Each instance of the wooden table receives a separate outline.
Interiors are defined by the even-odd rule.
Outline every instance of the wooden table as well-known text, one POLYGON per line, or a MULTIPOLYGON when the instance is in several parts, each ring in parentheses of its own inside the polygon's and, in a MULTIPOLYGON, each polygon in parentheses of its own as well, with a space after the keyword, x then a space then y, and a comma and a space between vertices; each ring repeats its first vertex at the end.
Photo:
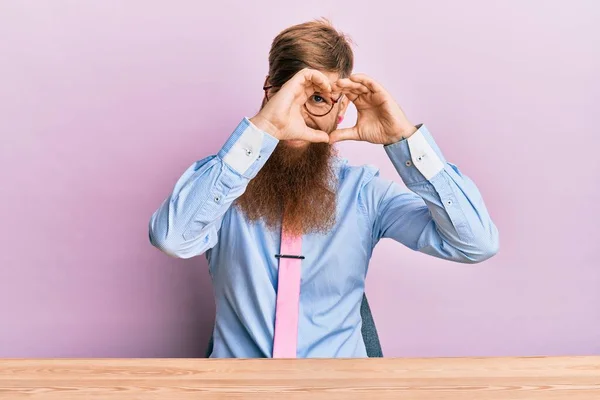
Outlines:
POLYGON ((496 400, 501 399, 539 399, 600 400, 600 357, 526 357, 518 358, 345 359, 251 360, 229 359, 42 359, 0 360, 0 399, 7 400, 28 398, 65 400, 74 399, 161 399, 286 399, 433 399, 437 400, 466 399, 496 400))

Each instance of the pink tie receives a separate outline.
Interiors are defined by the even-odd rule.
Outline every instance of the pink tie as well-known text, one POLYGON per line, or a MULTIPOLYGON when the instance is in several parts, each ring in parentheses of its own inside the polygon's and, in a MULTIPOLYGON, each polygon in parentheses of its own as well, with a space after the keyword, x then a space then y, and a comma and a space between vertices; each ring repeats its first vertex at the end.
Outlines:
POLYGON ((287 233, 282 228, 281 245, 280 254, 276 255, 279 259, 278 286, 276 303, 273 358, 296 358, 298 329, 299 298, 300 292, 301 270, 301 260, 305 258, 301 256, 302 244, 302 236, 293 236, 287 233))

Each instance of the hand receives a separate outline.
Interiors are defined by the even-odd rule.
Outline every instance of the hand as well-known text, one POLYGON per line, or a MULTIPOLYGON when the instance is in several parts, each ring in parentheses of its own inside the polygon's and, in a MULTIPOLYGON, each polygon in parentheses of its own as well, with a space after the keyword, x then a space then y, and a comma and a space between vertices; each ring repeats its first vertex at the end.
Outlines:
POLYGON ((250 119, 258 127, 280 140, 303 140, 311 142, 329 142, 329 136, 326 132, 310 128, 305 123, 301 109, 308 99, 316 92, 326 95, 331 95, 331 85, 327 77, 319 71, 306 68, 297 73, 281 87, 279 91, 273 95, 256 116, 250 119))
POLYGON ((330 143, 346 140, 366 141, 371 143, 387 145, 397 142, 412 135, 418 129, 409 122, 404 113, 392 97, 382 86, 366 75, 362 74, 355 74, 348 78, 340 79, 334 84, 333 90, 342 92, 355 104, 357 111, 357 120, 356 125, 350 128, 338 129, 330 134, 330 143))

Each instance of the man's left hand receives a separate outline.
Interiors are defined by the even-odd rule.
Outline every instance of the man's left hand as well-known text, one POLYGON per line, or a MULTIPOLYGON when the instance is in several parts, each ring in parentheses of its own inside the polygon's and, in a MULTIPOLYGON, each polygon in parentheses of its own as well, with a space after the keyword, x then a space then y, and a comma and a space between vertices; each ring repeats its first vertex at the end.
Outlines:
POLYGON ((345 140, 354 140, 386 145, 394 143, 409 137, 417 131, 416 127, 408 121, 404 113, 389 93, 378 83, 366 75, 362 74, 355 74, 347 78, 339 79, 334 85, 332 89, 342 93, 347 96, 349 100, 353 102, 357 110, 357 121, 355 126, 336 130, 330 134, 330 144, 345 140))

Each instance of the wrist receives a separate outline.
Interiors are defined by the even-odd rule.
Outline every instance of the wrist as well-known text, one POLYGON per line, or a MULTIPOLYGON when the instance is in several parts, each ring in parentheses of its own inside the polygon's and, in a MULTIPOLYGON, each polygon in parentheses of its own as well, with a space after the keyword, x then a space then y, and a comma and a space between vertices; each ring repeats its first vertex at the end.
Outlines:
POLYGON ((257 115, 249 119, 257 128, 265 132, 279 140, 280 140, 280 132, 275 125, 266 118, 258 114, 257 115))
POLYGON ((417 132, 418 128, 415 126, 410 125, 405 128, 401 129, 400 129, 396 132, 393 133, 387 136, 389 140, 386 144, 387 145, 399 142, 399 141, 407 139, 417 132))

